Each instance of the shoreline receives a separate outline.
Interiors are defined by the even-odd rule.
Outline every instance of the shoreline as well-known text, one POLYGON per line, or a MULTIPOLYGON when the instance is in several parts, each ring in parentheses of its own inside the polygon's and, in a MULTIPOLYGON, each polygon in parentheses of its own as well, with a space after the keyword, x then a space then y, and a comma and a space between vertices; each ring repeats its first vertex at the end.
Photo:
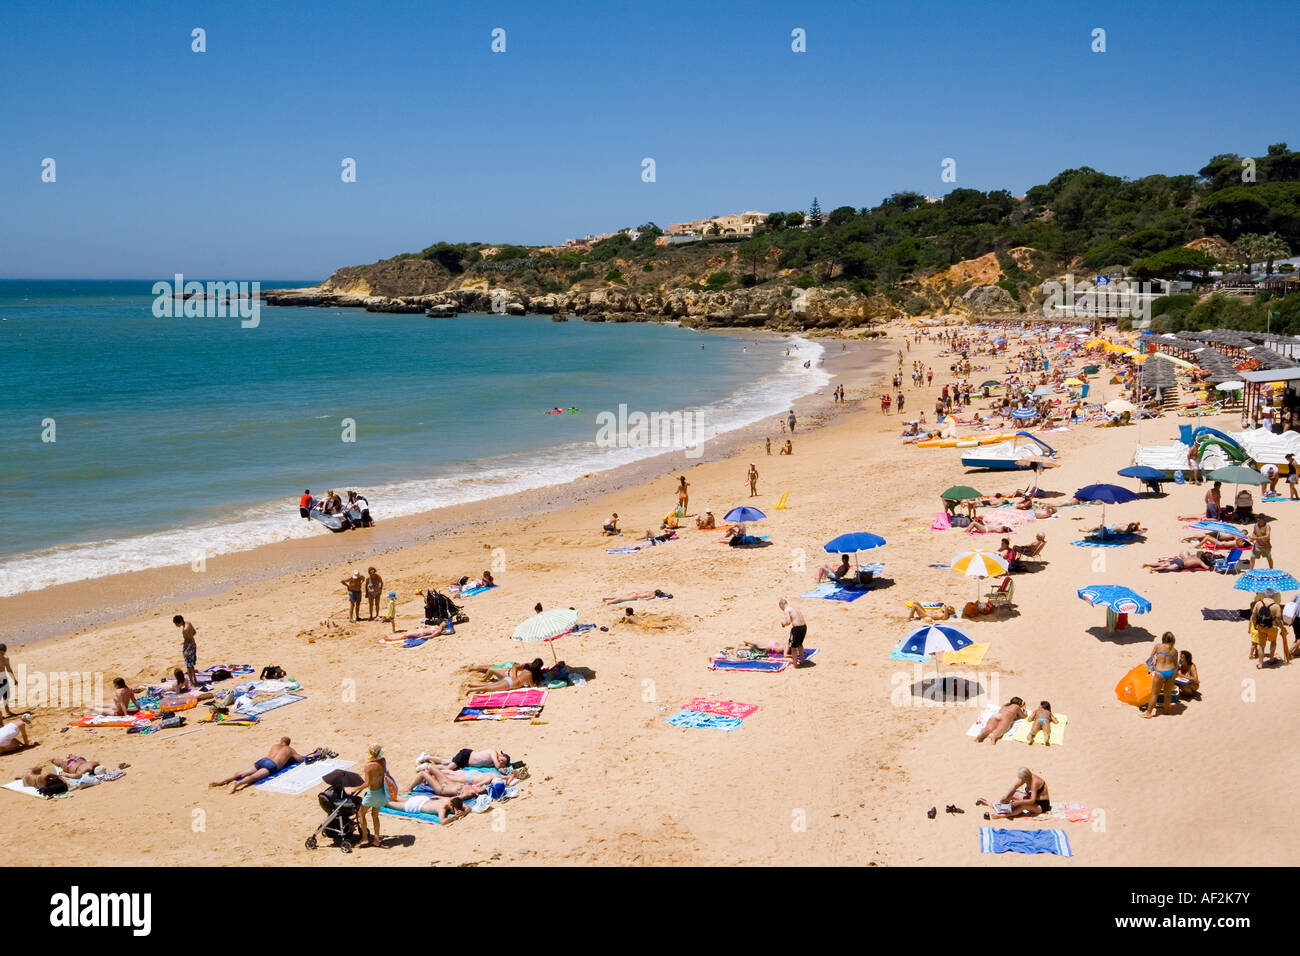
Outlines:
MULTIPOLYGON (((772 433, 772 423, 760 421, 729 430, 710 440, 699 458, 685 458, 681 450, 673 450, 559 483, 385 519, 374 528, 282 540, 208 558, 201 572, 184 565, 168 565, 67 582, 0 598, 0 642, 19 647, 142 615, 164 603, 188 602, 294 573, 318 570, 328 565, 368 560, 416 546, 434 537, 454 536, 498 522, 533 518, 647 484, 659 476, 734 457, 740 449, 772 433), (61 608, 84 608, 86 589, 94 589, 97 599, 94 610, 79 610, 71 616, 61 608)), ((815 337, 824 349, 822 370, 832 376, 826 387, 843 382, 848 389, 882 373, 887 339, 862 340, 821 335, 815 337), (825 343, 844 342, 846 349, 833 352, 825 343), (865 354, 866 368, 855 367, 865 354)), ((824 387, 793 401, 803 433, 814 431, 858 409, 858 400, 851 398, 842 407, 830 402, 824 387)), ((771 335, 787 339, 792 334, 765 330, 718 330, 715 334, 771 335)))

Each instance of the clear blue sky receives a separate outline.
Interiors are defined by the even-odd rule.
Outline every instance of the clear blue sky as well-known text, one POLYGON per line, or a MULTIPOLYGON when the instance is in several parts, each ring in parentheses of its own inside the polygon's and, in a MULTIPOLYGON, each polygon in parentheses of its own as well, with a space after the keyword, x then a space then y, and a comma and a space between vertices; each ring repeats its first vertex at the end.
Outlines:
POLYGON ((437 240, 545 243, 653 220, 660 223, 734 211, 805 208, 815 194, 823 207, 872 205, 898 189, 941 195, 940 161, 957 159, 957 186, 1022 192, 1065 168, 1086 164, 1116 175, 1193 172, 1216 152, 1262 153, 1271 142, 1299 143, 1296 6, 1280 2, 900 3, 448 2, 64 2, 6 3, 0 58, 0 276, 11 277, 323 277, 335 268, 419 249, 437 240), (192 28, 207 30, 207 53, 190 52, 192 28), (357 160, 357 183, 339 180, 343 157, 357 160), (1107 53, 1090 52, 1092 28, 1106 29, 1107 53), (807 30, 807 53, 791 52, 791 29, 807 30), (57 183, 39 181, 44 157, 57 161, 57 183), (641 182, 641 158, 656 159, 657 182, 641 182), (490 31, 505 28, 507 52, 492 54, 490 31))

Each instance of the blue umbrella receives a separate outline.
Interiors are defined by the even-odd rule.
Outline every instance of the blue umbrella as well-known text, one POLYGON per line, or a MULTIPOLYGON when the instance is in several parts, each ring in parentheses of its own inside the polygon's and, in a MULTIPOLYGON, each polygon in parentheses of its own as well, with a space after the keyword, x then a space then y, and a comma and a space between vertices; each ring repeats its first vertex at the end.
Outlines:
POLYGON ((1226 522, 1208 519, 1195 522, 1189 525, 1190 528, 1209 532, 1226 534, 1241 538, 1246 536, 1246 532, 1241 528, 1226 522))
POLYGON ((1024 420, 1030 419, 1036 416, 1037 412, 1033 409, 1021 409, 1017 408, 1010 413, 1013 418, 1024 420))
POLYGON ((741 523, 751 522, 761 520, 765 518, 765 514, 755 508, 748 506, 738 506, 727 513, 724 517, 724 521, 728 522, 741 523))
POLYGON ((1130 502, 1139 498, 1137 494, 1121 486, 1100 483, 1090 485, 1076 491, 1075 498, 1080 501, 1098 501, 1103 504, 1102 525, 1105 525, 1105 505, 1130 502))
POLYGON ((1120 476, 1133 478, 1145 481, 1162 481, 1169 480, 1162 471, 1148 466, 1138 465, 1134 465, 1120 470, 1116 473, 1120 476))
POLYGON ((972 640, 959 629, 945 624, 929 624, 921 627, 907 635, 896 648, 897 652, 926 656, 938 652, 959 650, 972 644, 972 640))
POLYGON ((1142 614, 1150 610, 1152 606, 1150 601, 1126 586, 1102 584, 1085 587, 1078 590, 1077 596, 1094 606, 1106 607, 1119 613, 1142 614))
POLYGON ((1248 570, 1239 575, 1233 589, 1250 592, 1283 591, 1300 589, 1300 583, 1290 574, 1280 569, 1257 569, 1248 570))
POLYGON ((828 553, 839 553, 843 554, 854 553, 873 549, 885 545, 886 541, 883 537, 865 532, 852 532, 839 535, 824 545, 824 550, 828 553))

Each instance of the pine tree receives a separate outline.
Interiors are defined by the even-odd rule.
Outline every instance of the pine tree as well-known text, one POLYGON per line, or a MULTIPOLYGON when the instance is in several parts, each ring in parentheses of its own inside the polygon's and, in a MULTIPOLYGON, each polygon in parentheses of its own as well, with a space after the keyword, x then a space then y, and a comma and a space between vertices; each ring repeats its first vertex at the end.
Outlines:
POLYGON ((820 226, 824 220, 818 200, 814 195, 808 214, 808 221, 811 228, 816 228, 820 226))

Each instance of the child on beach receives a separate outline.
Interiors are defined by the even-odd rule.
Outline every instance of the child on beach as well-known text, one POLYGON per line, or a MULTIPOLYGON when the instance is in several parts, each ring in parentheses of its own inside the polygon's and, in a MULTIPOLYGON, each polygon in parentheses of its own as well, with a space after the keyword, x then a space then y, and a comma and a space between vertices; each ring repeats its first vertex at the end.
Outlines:
POLYGON ((192 624, 186 621, 182 615, 177 614, 173 618, 174 625, 181 628, 183 657, 186 667, 187 676, 191 685, 197 683, 195 671, 197 660, 196 629, 192 624))
POLYGON ((381 618, 381 622, 385 621, 389 622, 393 633, 396 632, 395 620, 396 606, 396 596, 395 592, 389 592, 385 613, 381 618))
POLYGON ((15 713, 8 707, 11 693, 10 678, 13 674, 11 665, 7 654, 7 645, 0 643, 0 705, 3 709, 3 717, 12 717, 15 713))

